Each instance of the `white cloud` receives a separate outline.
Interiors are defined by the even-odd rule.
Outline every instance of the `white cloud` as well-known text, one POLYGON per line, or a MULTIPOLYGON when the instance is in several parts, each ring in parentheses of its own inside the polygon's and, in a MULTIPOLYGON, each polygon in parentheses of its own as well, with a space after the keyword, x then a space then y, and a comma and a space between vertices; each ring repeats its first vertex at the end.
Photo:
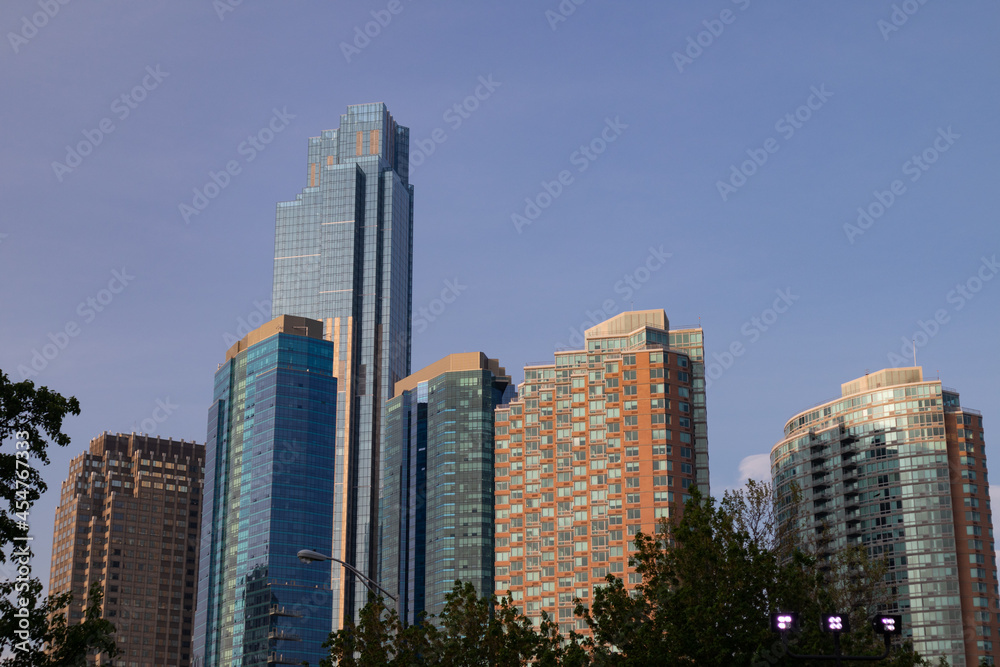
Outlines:
POLYGON ((743 484, 746 480, 751 479, 770 483, 771 479, 770 464, 770 454, 756 454, 743 458, 738 465, 740 483, 743 484))
POLYGON ((769 454, 755 454, 743 458, 738 464, 738 476, 734 483, 730 485, 726 485, 720 494, 716 488, 714 495, 720 499, 725 492, 735 491, 744 487, 748 479, 753 479, 758 481, 770 483, 771 479, 770 468, 770 459, 769 454))

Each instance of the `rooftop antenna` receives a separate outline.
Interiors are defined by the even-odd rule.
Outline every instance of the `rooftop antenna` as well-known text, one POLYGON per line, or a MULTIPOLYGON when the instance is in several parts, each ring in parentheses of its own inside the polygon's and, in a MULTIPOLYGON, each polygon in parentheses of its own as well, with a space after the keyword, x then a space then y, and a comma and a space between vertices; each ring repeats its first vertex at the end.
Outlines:
POLYGON ((915 368, 917 366, 916 357, 916 352, 915 339, 911 340, 911 341, 913 349, 913 364, 915 368))

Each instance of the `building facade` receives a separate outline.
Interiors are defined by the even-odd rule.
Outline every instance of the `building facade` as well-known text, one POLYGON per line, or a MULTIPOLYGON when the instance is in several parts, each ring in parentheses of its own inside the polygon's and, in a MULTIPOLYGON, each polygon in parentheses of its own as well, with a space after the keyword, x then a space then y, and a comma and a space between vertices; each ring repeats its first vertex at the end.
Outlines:
MULTIPOLYGON (((122 655, 113 663, 130 667, 155 667, 163 664, 191 666, 192 627, 194 615, 205 445, 144 435, 104 433, 91 441, 89 450, 71 460, 68 479, 62 484, 60 504, 56 512, 49 586, 49 595, 73 592, 73 601, 66 612, 69 624, 81 622, 89 588, 97 582, 104 594, 103 616, 116 626, 115 639, 122 655)), ((112 664, 103 655, 96 664, 112 664)))
POLYGON ((214 402, 209 412, 201 550, 200 556, 194 654, 198 667, 230 666, 257 667, 279 664, 318 664, 332 623, 329 564, 303 564, 295 556, 300 549, 312 549, 328 555, 332 546, 334 442, 337 381, 331 373, 333 345, 322 338, 322 322, 284 315, 258 328, 231 347, 215 375, 214 402))
POLYGON ((708 462, 695 445, 700 423, 706 449, 703 342, 700 328, 671 331, 664 310, 625 312, 585 332, 586 350, 556 352, 554 364, 528 365, 516 399, 497 409, 495 437, 495 592, 501 596, 509 591, 515 604, 537 623, 543 610, 558 621, 562 631, 589 632, 584 622, 574 616, 574 597, 590 605, 595 585, 604 585, 608 573, 621 577, 630 589, 642 579, 627 563, 636 532, 653 533, 659 520, 670 516, 703 478, 707 494, 708 462))
POLYGON ((945 656, 953 667, 976 667, 982 658, 994 665, 998 625, 997 576, 981 413, 961 406, 958 391, 942 386, 940 380, 925 379, 920 367, 883 370, 843 384, 840 398, 799 413, 786 422, 783 440, 772 448, 771 464, 779 521, 794 527, 800 543, 824 560, 849 546, 864 546, 871 556, 886 558, 889 583, 898 600, 888 611, 903 615, 904 636, 912 638, 916 650, 933 662, 945 656))
MULTIPOLYGON (((327 340, 333 342, 333 375, 338 378, 337 423, 333 554, 371 578, 377 570, 378 482, 383 412, 395 383, 410 374, 413 189, 408 180, 409 129, 398 125, 383 104, 350 105, 338 128, 309 139, 307 185, 295 200, 277 204, 272 315, 290 314, 323 321, 327 340)), ((346 571, 334 568, 331 581, 334 598, 334 627, 340 627, 343 614, 352 615, 366 600, 367 588, 346 571)))
POLYGON ((479 596, 493 594, 494 527, 493 512, 494 409, 508 401, 513 391, 509 377, 499 363, 481 353, 453 354, 399 381, 386 410, 380 519, 381 585, 399 596, 401 611, 411 625, 424 613, 439 616, 456 579, 473 583, 479 596))

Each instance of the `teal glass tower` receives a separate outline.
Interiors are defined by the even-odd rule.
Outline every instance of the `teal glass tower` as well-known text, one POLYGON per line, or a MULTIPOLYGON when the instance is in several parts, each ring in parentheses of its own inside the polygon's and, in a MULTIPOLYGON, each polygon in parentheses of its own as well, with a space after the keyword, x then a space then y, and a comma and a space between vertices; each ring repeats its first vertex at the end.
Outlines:
POLYGON ((231 347, 215 375, 214 402, 209 412, 197 605, 195 615, 193 664, 202 667, 266 667, 273 664, 317 664, 324 657, 321 646, 330 631, 332 609, 328 567, 301 563, 295 554, 303 548, 329 553, 332 543, 333 476, 335 444, 337 380, 331 375, 332 344, 322 339, 322 323, 303 318, 282 316, 260 327, 231 347))
MULTIPOLYGON (((349 106, 337 130, 329 130, 309 140, 307 185, 295 199, 277 205, 272 316, 289 314, 323 321, 326 339, 333 343, 333 375, 338 378, 335 490, 333 517, 333 555, 373 579, 377 569, 376 538, 382 422, 385 402, 393 396, 394 383, 410 374, 413 189, 408 180, 409 130, 397 124, 382 103, 349 106)), ((334 598, 333 629, 341 627, 367 600, 367 588, 345 569, 333 568, 330 579, 334 598)))
POLYGON ((473 583, 480 596, 493 594, 494 526, 494 409, 510 400, 514 389, 504 369, 481 353, 452 354, 397 383, 395 396, 387 405, 383 465, 382 505, 380 516, 381 585, 398 596, 400 610, 411 625, 419 619, 422 611, 437 617, 456 579, 473 583))

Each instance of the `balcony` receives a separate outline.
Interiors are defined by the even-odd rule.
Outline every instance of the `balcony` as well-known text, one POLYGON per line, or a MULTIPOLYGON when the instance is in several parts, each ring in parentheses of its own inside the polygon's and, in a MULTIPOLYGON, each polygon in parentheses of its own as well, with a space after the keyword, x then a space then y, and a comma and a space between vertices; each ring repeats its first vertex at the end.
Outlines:
POLYGON ((840 436, 839 441, 842 449, 848 448, 852 448, 859 440, 857 436, 851 434, 846 427, 842 426, 840 428, 840 436))
POLYGON ((269 609, 269 615, 274 616, 297 618, 302 618, 303 616, 301 613, 289 610, 283 606, 273 605, 269 609))

